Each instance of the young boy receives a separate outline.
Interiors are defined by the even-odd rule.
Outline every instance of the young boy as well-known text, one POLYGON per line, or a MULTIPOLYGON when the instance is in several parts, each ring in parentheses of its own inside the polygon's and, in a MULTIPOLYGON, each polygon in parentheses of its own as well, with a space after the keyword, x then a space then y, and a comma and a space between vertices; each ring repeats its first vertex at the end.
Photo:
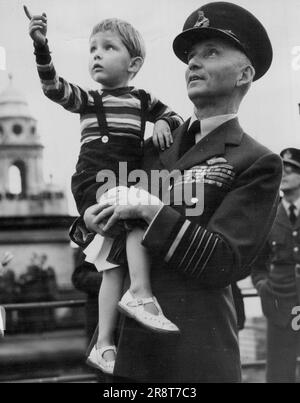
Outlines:
MULTIPOLYGON (((118 180, 119 163, 127 162, 128 173, 140 167, 143 151, 145 121, 155 122, 153 141, 163 149, 172 143, 171 132, 182 123, 182 119, 156 98, 142 90, 127 86, 129 82, 139 71, 144 61, 145 53, 143 41, 140 35, 129 23, 115 19, 104 20, 93 28, 90 40, 90 49, 89 72, 94 81, 101 85, 101 91, 88 91, 67 82, 56 74, 51 58, 46 37, 47 27, 46 15, 31 16, 25 7, 25 12, 30 19, 29 32, 34 44, 38 71, 45 95, 68 110, 80 114, 81 124, 81 141, 82 145, 76 171, 72 179, 72 189, 79 212, 82 216, 87 209, 98 201, 103 202, 106 196, 99 194, 99 172, 110 170, 118 180)), ((136 226, 130 230, 128 225, 118 231, 113 239, 97 235, 86 252, 89 262, 94 263, 99 271, 103 271, 103 278, 99 296, 99 331, 98 340, 88 359, 90 364, 109 374, 113 373, 116 351, 113 340, 117 317, 117 307, 149 329, 161 332, 179 332, 178 328, 164 316, 160 307, 152 292, 150 280, 150 263, 146 251, 141 243, 144 232, 143 228, 136 226), (127 263, 131 282, 130 288, 120 301, 124 277, 124 267, 127 263)))

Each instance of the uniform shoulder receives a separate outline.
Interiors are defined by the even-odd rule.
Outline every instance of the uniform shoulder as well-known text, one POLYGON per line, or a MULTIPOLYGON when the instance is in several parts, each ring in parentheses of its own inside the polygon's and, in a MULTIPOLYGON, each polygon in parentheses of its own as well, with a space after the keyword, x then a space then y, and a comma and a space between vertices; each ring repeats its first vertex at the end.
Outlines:
POLYGON ((243 131, 240 142, 237 147, 233 147, 229 149, 228 154, 229 159, 235 167, 238 174, 242 174, 246 172, 257 171, 270 171, 275 175, 279 177, 282 175, 282 162, 280 156, 258 141, 243 131))
POLYGON ((253 155, 253 157, 257 160, 264 157, 268 157, 281 164, 281 157, 277 154, 264 145, 262 144, 251 136, 246 133, 244 133, 243 139, 241 145, 246 148, 249 154, 253 155))

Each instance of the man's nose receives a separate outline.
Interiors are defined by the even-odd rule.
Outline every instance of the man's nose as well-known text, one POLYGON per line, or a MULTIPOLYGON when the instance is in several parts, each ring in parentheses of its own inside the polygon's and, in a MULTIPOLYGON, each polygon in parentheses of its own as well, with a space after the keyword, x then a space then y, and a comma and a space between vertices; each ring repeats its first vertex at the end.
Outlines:
POLYGON ((202 67, 202 64, 200 59, 201 58, 197 57, 194 56, 190 58, 188 62, 188 68, 191 72, 192 71, 196 69, 198 69, 202 67))
POLYGON ((282 176, 284 178, 288 177, 290 174, 290 172, 286 171, 288 170, 283 169, 282 176))

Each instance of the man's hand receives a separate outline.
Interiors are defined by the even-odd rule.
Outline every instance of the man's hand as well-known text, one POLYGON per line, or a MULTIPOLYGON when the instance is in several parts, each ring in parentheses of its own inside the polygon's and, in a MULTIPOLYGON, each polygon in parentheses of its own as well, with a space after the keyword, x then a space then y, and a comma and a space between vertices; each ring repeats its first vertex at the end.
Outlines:
MULTIPOLYGON (((100 210, 99 207, 99 203, 88 208, 85 212, 84 217, 84 221, 86 226, 88 230, 94 233, 97 233, 103 236, 107 236, 113 238, 117 237, 120 233, 120 232, 124 231, 124 226, 117 223, 114 227, 104 232, 104 228, 107 223, 107 218, 103 218, 103 220, 101 220, 97 219, 100 210)), ((110 206, 110 204, 106 204, 105 206, 110 206)))
POLYGON ((152 138, 155 147, 162 149, 160 150, 165 150, 165 149, 170 147, 173 142, 173 139, 169 125, 166 121, 162 120, 158 120, 155 124, 154 126, 152 138))
POLYGON ((95 233, 99 233, 103 235, 102 231, 104 224, 100 222, 95 220, 99 211, 99 204, 96 204, 86 209, 83 219, 88 230, 95 233))
POLYGON ((143 189, 132 187, 126 191, 121 187, 111 189, 106 201, 99 204, 99 212, 95 220, 102 223, 104 219, 108 221, 103 228, 105 232, 110 231, 120 220, 133 220, 142 219, 148 223, 150 223, 156 214, 163 205, 162 201, 157 197, 152 195, 143 189))
POLYGON ((37 45, 43 45, 46 43, 47 25, 47 18, 45 12, 41 15, 34 15, 32 16, 27 7, 23 6, 26 15, 30 21, 29 28, 29 34, 33 40, 37 45))
POLYGON ((163 204, 161 200, 142 189, 132 187, 129 189, 121 186, 108 191, 105 199, 103 198, 99 204, 89 207, 84 214, 84 220, 87 227, 90 230, 105 236, 111 236, 111 231, 113 231, 119 221, 142 219, 148 223, 150 223, 163 204))

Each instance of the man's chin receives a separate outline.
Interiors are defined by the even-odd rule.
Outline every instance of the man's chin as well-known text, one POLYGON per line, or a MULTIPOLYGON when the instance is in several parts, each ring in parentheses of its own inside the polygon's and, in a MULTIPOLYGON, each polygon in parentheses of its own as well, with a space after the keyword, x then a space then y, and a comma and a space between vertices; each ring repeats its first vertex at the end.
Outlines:
POLYGON ((286 186, 282 186, 281 184, 280 189, 280 191, 284 193, 289 191, 289 188, 286 186))
POLYGON ((196 88, 188 88, 187 92, 188 94, 188 96, 192 102, 193 102, 200 99, 205 98, 208 96, 207 92, 205 90, 198 88, 194 87, 196 88))

